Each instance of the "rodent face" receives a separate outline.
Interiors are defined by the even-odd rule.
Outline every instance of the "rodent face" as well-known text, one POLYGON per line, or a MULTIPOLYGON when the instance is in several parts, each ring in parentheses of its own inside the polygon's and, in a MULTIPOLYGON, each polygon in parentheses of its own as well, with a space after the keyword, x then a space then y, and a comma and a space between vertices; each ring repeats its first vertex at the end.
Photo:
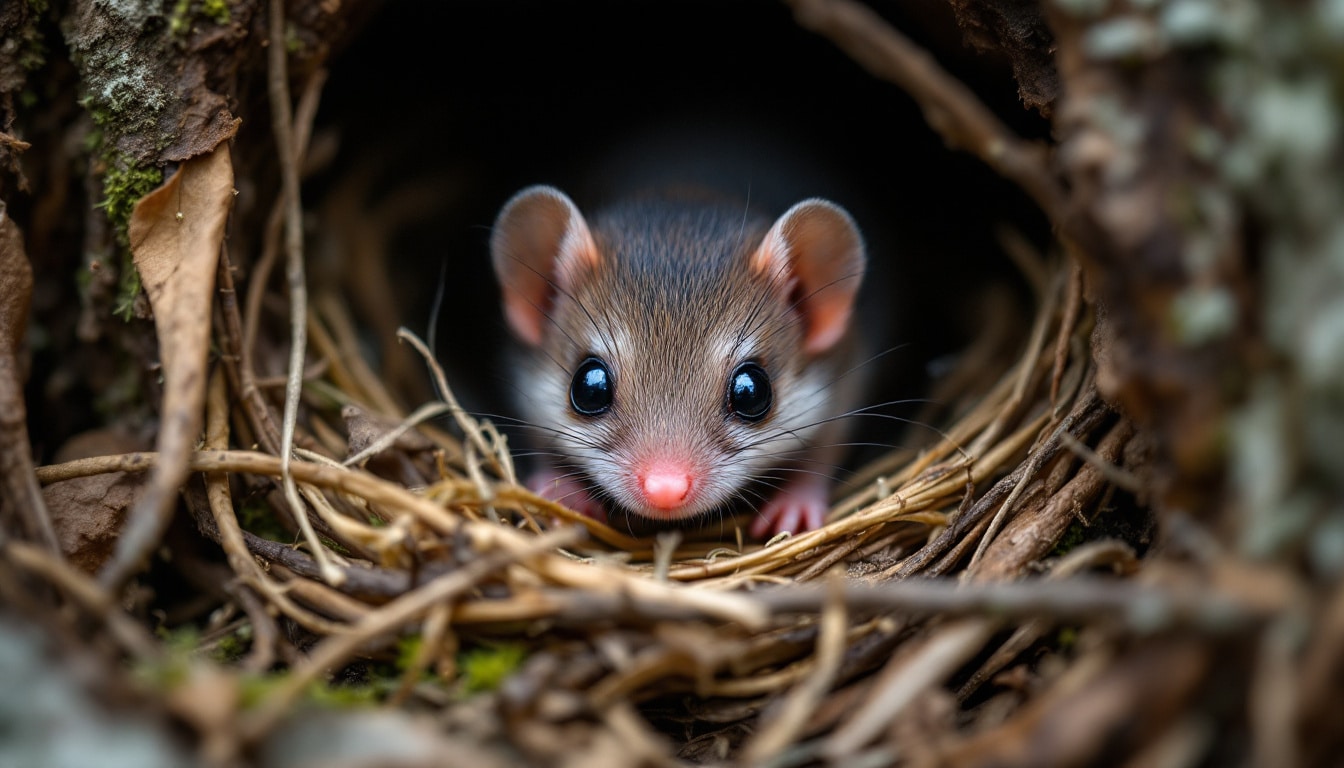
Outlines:
POLYGON ((686 519, 729 503, 770 469, 800 458, 798 452, 826 414, 829 369, 822 365, 803 366, 799 353, 801 322, 776 287, 738 270, 677 283, 671 275, 656 288, 643 276, 615 266, 556 300, 550 312, 556 326, 548 333, 542 354, 533 357, 534 380, 527 399, 528 419, 551 435, 552 448, 597 485, 602 495, 625 509, 652 519, 686 519), (689 479, 687 487, 649 491, 649 474, 661 471, 679 472, 689 479))
POLYGON ((771 224, 717 200, 666 198, 633 201, 600 214, 591 228, 571 200, 553 187, 533 187, 520 192, 501 210, 491 240, 492 258, 501 283, 506 319, 529 351, 519 384, 528 422, 548 438, 551 457, 562 471, 577 471, 596 484, 597 495, 629 511, 653 519, 682 520, 721 507, 752 491, 751 481, 769 478, 771 470, 816 472, 814 437, 841 407, 829 396, 847 346, 842 342, 864 264, 863 242, 848 214, 831 203, 816 199, 800 202, 771 224))

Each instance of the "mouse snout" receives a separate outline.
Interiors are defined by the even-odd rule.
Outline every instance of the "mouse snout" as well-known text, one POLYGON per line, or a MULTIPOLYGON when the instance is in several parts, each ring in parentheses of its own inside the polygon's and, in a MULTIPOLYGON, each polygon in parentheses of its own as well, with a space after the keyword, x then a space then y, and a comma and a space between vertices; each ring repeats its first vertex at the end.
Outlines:
POLYGON ((639 486, 646 502, 652 507, 663 510, 672 510, 682 505, 688 498, 692 484, 691 474, 686 467, 668 463, 657 463, 646 467, 644 471, 638 475, 639 486))

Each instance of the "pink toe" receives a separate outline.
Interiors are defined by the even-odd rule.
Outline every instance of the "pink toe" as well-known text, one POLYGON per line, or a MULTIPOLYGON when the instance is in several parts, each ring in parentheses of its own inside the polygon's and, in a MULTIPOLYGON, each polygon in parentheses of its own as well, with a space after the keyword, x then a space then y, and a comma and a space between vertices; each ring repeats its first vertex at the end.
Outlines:
POLYGON ((756 519, 752 521, 750 532, 754 537, 761 538, 784 532, 795 534, 817 529, 823 525, 827 506, 827 488, 824 482, 808 480, 790 484, 781 489, 778 494, 763 506, 756 519))

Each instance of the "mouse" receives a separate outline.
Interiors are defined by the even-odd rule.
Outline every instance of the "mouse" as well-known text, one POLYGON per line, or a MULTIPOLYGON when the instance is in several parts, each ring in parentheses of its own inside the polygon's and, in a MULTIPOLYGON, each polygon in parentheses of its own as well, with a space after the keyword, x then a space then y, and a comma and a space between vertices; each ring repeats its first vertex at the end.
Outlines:
POLYGON ((569 196, 554 186, 538 185, 518 191, 497 213, 489 243, 505 321, 519 345, 508 374, 519 394, 520 421, 540 436, 537 453, 545 459, 526 480, 529 489, 601 521, 614 508, 656 524, 672 525, 748 507, 755 510, 749 533, 758 538, 818 529, 824 521, 847 430, 846 422, 863 385, 852 369, 860 346, 852 318, 867 262, 864 240, 851 214, 826 198, 803 199, 773 218, 728 195, 704 189, 667 189, 631 195, 584 214, 569 196))

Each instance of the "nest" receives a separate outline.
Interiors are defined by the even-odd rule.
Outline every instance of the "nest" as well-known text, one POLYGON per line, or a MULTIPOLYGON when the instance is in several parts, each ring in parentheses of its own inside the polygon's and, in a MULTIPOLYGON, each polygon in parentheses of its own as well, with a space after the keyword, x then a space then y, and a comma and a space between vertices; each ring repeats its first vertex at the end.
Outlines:
MULTIPOLYGON (((1217 762, 1249 747, 1263 764, 1329 759, 1344 613, 1338 589, 1287 556, 1270 568, 1237 556, 1220 541, 1236 524, 1160 504, 1160 490, 1210 490, 1194 511, 1221 503, 1196 449, 1211 441, 1162 422, 1195 384, 1218 349, 1165 378, 1151 374, 1183 351, 1159 347, 1134 313, 1123 327, 1096 310, 1096 292, 1116 311, 1151 287, 1143 278, 1102 280, 1139 240, 1107 235, 1108 200, 1091 163, 1118 148, 1097 139, 1067 158, 1078 184, 1067 190, 1040 146, 1014 137, 972 95, 862 5, 798 0, 798 19, 913 95, 949 143, 972 152, 1019 187, 1070 240, 1057 260, 1009 244, 1036 299, 1032 326, 1008 360, 997 315, 935 387, 920 429, 889 436, 900 448, 847 478, 824 527, 759 543, 744 536, 744 521, 642 536, 583 517, 518 485, 509 444, 489 421, 464 411, 425 345, 411 333, 363 329, 347 307, 370 298, 305 276, 300 180, 323 76, 308 72, 298 99, 289 92, 285 4, 270 3, 268 81, 281 190, 245 274, 230 261, 242 248, 224 238, 234 194, 233 122, 221 119, 184 136, 177 171, 130 212, 127 236, 152 314, 164 379, 156 451, 103 451, 33 469, 26 435, 3 454, 9 504, 0 545, 0 608, 25 616, 101 662, 103 698, 167 724, 208 764, 322 762, 490 765, 741 763, 760 764, 1077 765, 1124 759, 1140 765, 1217 762), (99 509, 120 533, 109 550, 75 560, 47 512, 99 509), (426 369, 444 397, 410 411, 390 381, 426 369), (361 758, 322 742, 345 732, 406 750, 361 758), (316 706, 375 701, 380 709, 348 708, 311 731, 316 706), (365 362, 369 335, 383 341, 381 372, 365 362), (1223 746, 1215 729, 1230 723, 1251 731, 1223 746), (1143 428, 1111 405, 1118 391, 1132 404, 1143 428), (1148 551, 1159 524, 1152 507, 1162 507, 1163 547, 1148 551), (169 594, 179 573, 191 594, 169 594), (1131 346, 1118 333, 1138 327, 1131 346)), ((0 404, 23 403, 11 380, 27 307, 0 302, 0 404)), ((1054 61, 1019 40, 1011 59, 1029 102, 1050 105, 1055 84, 1035 69, 1054 61)), ((0 215, 0 270, 14 294, 33 292, 14 219, 0 215)), ((1052 18, 1063 42, 1080 47, 1086 20, 1052 18)), ((1123 91, 1133 79, 1085 81, 1123 91)))
MULTIPOLYGON (((480 699, 453 704, 454 693, 482 684, 480 665, 503 664, 501 685, 483 694, 493 721, 465 735, 483 747, 503 735, 537 763, 625 744, 647 758, 855 758, 877 750, 978 749, 988 737, 1038 713, 1026 705, 1067 684, 1083 640, 1059 643, 1061 628, 1086 641, 1088 659, 1142 630, 1130 614, 1149 601, 1163 628, 1207 619, 1205 607, 1181 595, 1136 589, 1092 573, 1133 574, 1148 518, 1132 497, 1147 454, 1131 425, 1099 400, 1085 340, 1091 328, 1075 272, 1062 269, 1042 290, 1040 310, 1021 357, 985 388, 988 348, 970 349, 937 393, 958 414, 927 447, 898 450, 857 474, 821 529, 757 544, 741 534, 631 536, 535 495, 516 483, 507 444, 491 424, 461 411, 441 377, 448 399, 403 418, 379 378, 361 362, 353 324, 335 295, 317 296, 307 324, 320 374, 305 381, 308 402, 290 472, 296 494, 284 500, 280 458, 248 449, 268 416, 227 382, 249 378, 240 368, 215 367, 205 403, 206 442, 190 455, 186 505, 201 534, 226 552, 234 610, 201 635, 201 653, 247 637, 237 668, 259 674, 288 659, 291 666, 221 740, 238 748, 267 739, 318 681, 341 669, 382 676, 389 701, 411 708, 482 710, 480 699), (239 519, 246 499, 270 493, 267 509, 239 519), (448 413, 454 429, 427 427, 426 420, 448 413), (967 586, 916 579, 957 575, 967 586)), ((150 468, 154 454, 88 458, 37 470, 43 484, 150 468)), ((144 637, 132 651, 159 656, 144 637)))

